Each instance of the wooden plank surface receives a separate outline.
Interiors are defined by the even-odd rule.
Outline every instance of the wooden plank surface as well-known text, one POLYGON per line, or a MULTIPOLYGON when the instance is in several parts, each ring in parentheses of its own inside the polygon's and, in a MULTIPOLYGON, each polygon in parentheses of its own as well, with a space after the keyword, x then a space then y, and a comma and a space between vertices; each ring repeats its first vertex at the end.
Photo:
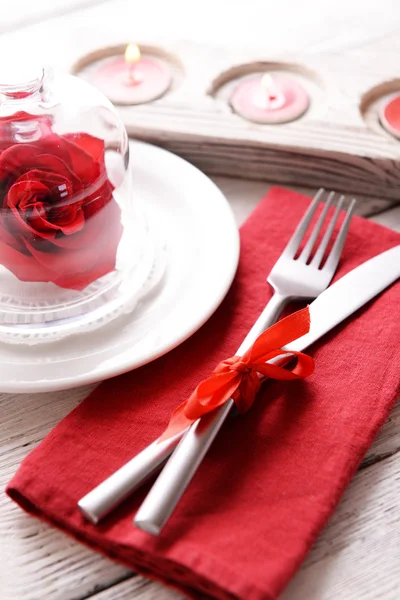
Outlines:
MULTIPOLYGON (((396 48, 395 35, 400 31, 400 10, 389 0, 338 1, 334 3, 307 0, 297 3, 286 0, 274 4, 265 0, 251 0, 229 3, 228 20, 226 2, 206 0, 196 6, 177 0, 167 2, 127 0, 102 2, 74 0, 51 3, 47 0, 38 0, 34 3, 13 0, 7 3, 7 10, 0 13, 0 48, 10 56, 25 47, 35 54, 35 40, 46 37, 48 54, 65 55, 60 46, 76 43, 69 31, 78 31, 82 38, 88 30, 95 28, 105 43, 122 39, 189 39, 196 42, 263 43, 267 52, 273 52, 276 46, 283 43, 287 52, 316 53, 349 51, 366 57, 372 41, 390 61, 396 48)), ((283 595, 284 600, 397 600, 400 596, 400 514, 398 501, 400 489, 400 405, 398 405, 370 450, 335 514, 321 535, 315 547, 283 595)), ((0 600, 82 600, 87 597, 99 600, 178 600, 181 595, 140 577, 78 544, 60 532, 26 515, 1 493, 0 499, 0 600)), ((92 388, 88 387, 51 394, 0 395, 0 485, 3 489, 22 459, 92 388)), ((239 224, 264 194, 267 186, 261 182, 217 177, 216 181, 230 200, 239 224)), ((387 211, 387 202, 378 197, 367 201, 359 209, 364 213, 376 213, 374 220, 400 231, 400 207, 387 211)))

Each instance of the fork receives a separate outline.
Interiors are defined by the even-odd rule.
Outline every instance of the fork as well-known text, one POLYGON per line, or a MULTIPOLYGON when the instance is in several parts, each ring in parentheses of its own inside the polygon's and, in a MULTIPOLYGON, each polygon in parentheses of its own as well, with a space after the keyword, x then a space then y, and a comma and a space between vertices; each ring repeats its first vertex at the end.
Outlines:
MULTIPOLYGON (((167 440, 155 441, 79 501, 78 506, 86 518, 96 523, 110 512, 135 490, 173 454, 144 501, 135 518, 135 526, 157 536, 161 530, 193 476, 228 414, 235 404, 230 400, 211 414, 199 420, 186 430, 167 440)), ((264 330, 277 321, 287 303, 296 299, 314 299, 327 288, 336 270, 345 240, 354 206, 355 200, 351 202, 342 225, 325 262, 321 268, 322 262, 331 239, 346 196, 340 196, 333 216, 329 221, 328 212, 336 197, 335 191, 329 193, 324 207, 299 256, 298 252, 312 219, 326 191, 320 188, 267 279, 274 290, 274 294, 239 348, 237 355, 243 354, 264 330), (326 221, 328 225, 321 241, 310 261, 311 255, 320 233, 326 221)))
POLYGON ((327 227, 324 235, 311 261, 309 260, 318 237, 327 219, 329 209, 333 203, 336 195, 333 191, 329 193, 323 209, 300 255, 296 256, 313 217, 326 190, 320 188, 298 226, 266 279, 275 292, 245 339, 248 348, 264 330, 276 322, 287 304, 293 300, 314 299, 327 288, 336 270, 346 237, 353 209, 356 201, 352 200, 347 211, 347 215, 344 221, 336 239, 322 268, 321 264, 328 246, 345 199, 344 195, 340 195, 334 214, 327 227))
MULTIPOLYGON (((298 256, 296 256, 312 219, 324 193, 323 189, 320 189, 272 270, 267 280, 274 289, 273 296, 238 350, 237 355, 241 356, 265 329, 276 321, 286 303, 294 299, 314 299, 327 288, 336 270, 344 244, 350 222, 355 200, 351 202, 337 237, 322 268, 322 262, 345 199, 343 195, 339 198, 336 210, 326 229, 325 233, 312 258, 310 258, 318 237, 327 218, 328 212, 336 193, 331 192, 307 242, 298 256)), ((176 506, 227 416, 236 404, 231 399, 223 405, 211 413, 197 420, 187 431, 139 509, 134 520, 136 527, 154 535, 158 535, 176 506)))

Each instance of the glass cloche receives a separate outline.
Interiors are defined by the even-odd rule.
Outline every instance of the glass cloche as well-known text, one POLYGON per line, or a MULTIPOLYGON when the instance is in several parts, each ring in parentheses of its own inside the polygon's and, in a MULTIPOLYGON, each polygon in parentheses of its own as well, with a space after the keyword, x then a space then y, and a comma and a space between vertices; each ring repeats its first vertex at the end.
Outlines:
POLYGON ((29 343, 58 339, 70 333, 91 329, 133 308, 148 283, 155 261, 155 251, 150 241, 143 218, 136 209, 132 196, 127 133, 112 104, 98 90, 79 78, 68 75, 53 76, 44 68, 22 78, 13 72, 14 81, 0 82, 0 340, 29 343))

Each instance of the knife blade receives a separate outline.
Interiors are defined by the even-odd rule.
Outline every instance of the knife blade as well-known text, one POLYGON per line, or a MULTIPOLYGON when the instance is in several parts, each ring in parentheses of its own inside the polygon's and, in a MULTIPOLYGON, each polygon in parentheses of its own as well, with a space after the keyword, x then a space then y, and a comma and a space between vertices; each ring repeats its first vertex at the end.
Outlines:
MULTIPOLYGON (((136 527, 154 535, 159 534, 191 480, 226 418, 234 406, 233 400, 229 400, 223 406, 198 420, 187 430, 139 509, 134 520, 136 527)), ((286 350, 300 351, 305 349, 351 315, 393 283, 400 277, 400 244, 372 258, 348 273, 324 291, 309 305, 311 324, 309 333, 286 346, 286 350)))

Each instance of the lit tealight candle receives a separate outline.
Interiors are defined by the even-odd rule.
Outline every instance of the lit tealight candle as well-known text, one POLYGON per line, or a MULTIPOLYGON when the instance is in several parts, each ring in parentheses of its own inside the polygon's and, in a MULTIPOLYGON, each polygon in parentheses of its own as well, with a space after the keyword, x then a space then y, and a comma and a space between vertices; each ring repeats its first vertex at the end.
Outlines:
POLYGON ((380 120, 383 127, 396 138, 400 139, 400 94, 391 97, 382 107, 380 113, 380 120))
POLYGON ((273 74, 266 73, 262 75, 256 75, 248 77, 239 82, 234 89, 230 99, 231 105, 235 112, 250 121, 267 124, 273 124, 284 123, 295 120, 305 113, 309 106, 310 101, 308 93, 302 85, 293 78, 282 74, 273 74))
POLYGON ((128 44, 124 56, 117 56, 105 60, 92 72, 91 82, 102 91, 110 100, 116 104, 132 105, 150 102, 162 96, 170 87, 172 78, 170 69, 166 63, 151 56, 142 55, 138 46, 134 44, 128 44))

